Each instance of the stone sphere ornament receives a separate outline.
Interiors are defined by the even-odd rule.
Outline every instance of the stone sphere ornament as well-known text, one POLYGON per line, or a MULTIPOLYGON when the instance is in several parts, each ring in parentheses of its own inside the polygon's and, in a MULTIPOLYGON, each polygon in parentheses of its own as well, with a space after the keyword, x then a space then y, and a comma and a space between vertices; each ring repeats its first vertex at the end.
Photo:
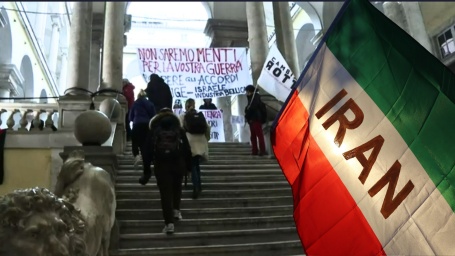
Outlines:
POLYGON ((111 123, 109 119, 105 114, 100 111, 94 110, 87 110, 76 117, 74 125, 74 134, 77 140, 84 146, 100 146, 104 143, 110 138, 112 130, 111 123))
POLYGON ((111 98, 106 98, 100 103, 99 110, 103 113, 111 120, 115 120, 120 117, 121 110, 121 106, 117 99, 111 98))

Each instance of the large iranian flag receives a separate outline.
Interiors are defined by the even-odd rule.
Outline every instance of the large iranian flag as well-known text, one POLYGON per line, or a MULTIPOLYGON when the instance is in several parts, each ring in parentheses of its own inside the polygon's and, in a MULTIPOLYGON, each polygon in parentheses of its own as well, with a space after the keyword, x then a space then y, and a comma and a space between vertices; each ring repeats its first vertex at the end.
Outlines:
POLYGON ((272 129, 272 141, 274 152, 285 175, 292 187, 294 199, 294 220, 305 251, 309 255, 455 255, 455 75, 411 37, 388 19, 366 0, 354 0, 346 2, 289 96, 272 129))

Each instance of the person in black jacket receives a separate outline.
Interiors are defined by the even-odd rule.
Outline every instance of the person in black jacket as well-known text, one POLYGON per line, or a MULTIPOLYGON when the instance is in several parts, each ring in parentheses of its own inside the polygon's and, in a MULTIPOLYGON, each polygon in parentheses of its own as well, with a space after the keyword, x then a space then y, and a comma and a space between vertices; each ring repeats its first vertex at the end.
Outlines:
POLYGON ((250 132, 251 134, 250 138, 252 146, 252 155, 257 155, 261 156, 266 155, 265 142, 262 127, 262 121, 264 118, 261 113, 260 107, 261 101, 261 97, 256 91, 254 85, 247 85, 245 89, 248 101, 248 105, 245 109, 245 119, 248 123, 250 128, 250 132), (257 144, 259 141, 259 151, 257 144))
POLYGON ((168 84, 166 84, 164 80, 159 76, 156 74, 151 74, 149 83, 147 85, 146 92, 148 99, 152 101, 155 107, 156 111, 158 111, 164 108, 167 108, 172 109, 172 93, 168 84))
POLYGON ((182 216, 180 210, 180 204, 182 193, 182 182, 185 172, 190 172, 192 167, 191 156, 191 150, 186 133, 182 127, 179 119, 168 107, 160 110, 156 116, 149 122, 149 130, 144 147, 143 160, 143 174, 139 181, 142 185, 146 185, 150 178, 152 173, 150 165, 153 161, 154 167, 154 173, 160 193, 161 203, 165 225, 163 232, 168 234, 174 232, 174 220, 181 220, 182 216), (167 134, 173 130, 173 134, 177 134, 178 147, 170 157, 164 157, 162 154, 160 141, 163 141, 170 136, 160 137, 160 134, 167 134))
POLYGON ((210 98, 205 98, 204 100, 203 98, 204 104, 199 107, 199 110, 217 110, 217 109, 216 105, 212 103, 212 99, 210 98))

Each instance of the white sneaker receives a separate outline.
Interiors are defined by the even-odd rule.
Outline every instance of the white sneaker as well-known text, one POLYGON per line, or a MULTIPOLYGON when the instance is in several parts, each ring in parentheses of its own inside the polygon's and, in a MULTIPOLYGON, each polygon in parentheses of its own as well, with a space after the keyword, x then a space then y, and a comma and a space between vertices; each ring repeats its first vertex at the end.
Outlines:
POLYGON ((165 226, 163 229, 163 233, 171 234, 174 233, 174 224, 172 223, 170 223, 166 225, 165 226))
POLYGON ((142 160, 141 157, 141 155, 137 155, 134 159, 134 168, 137 169, 140 161, 142 160))
POLYGON ((174 209, 173 211, 174 215, 174 218, 177 220, 182 220, 182 218, 181 211, 179 210, 174 209))

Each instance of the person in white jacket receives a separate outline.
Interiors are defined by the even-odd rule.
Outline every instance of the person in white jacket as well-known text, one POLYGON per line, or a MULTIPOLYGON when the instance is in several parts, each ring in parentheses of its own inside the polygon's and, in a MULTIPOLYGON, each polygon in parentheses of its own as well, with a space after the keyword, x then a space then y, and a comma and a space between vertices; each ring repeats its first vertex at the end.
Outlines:
POLYGON ((209 151, 208 150, 208 142, 210 139, 210 127, 206 120, 205 123, 206 127, 204 132, 200 132, 196 133, 191 131, 191 126, 186 122, 190 119, 184 117, 189 114, 197 115, 198 113, 195 108, 195 100, 190 98, 185 103, 185 112, 179 116, 182 126, 185 130, 191 148, 192 156, 192 165, 191 178, 193 186, 193 199, 197 199, 199 195, 202 190, 201 182, 201 178, 200 163, 208 160, 209 151))

